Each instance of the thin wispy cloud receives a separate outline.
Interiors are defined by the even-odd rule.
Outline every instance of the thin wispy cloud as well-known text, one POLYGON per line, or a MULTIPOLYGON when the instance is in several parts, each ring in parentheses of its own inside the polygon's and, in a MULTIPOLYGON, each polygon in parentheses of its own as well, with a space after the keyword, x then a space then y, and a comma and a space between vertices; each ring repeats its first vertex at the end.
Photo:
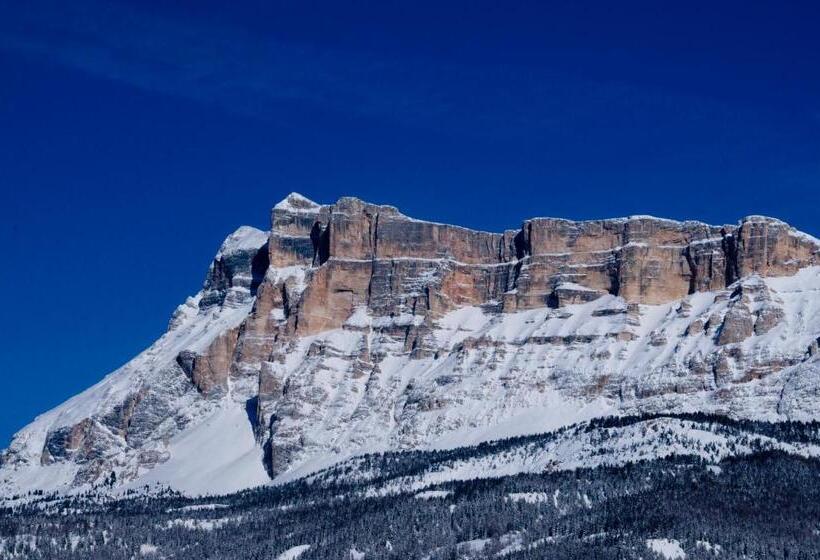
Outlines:
MULTIPOLYGON (((218 27, 206 24, 174 21, 162 16, 142 12, 131 6, 83 2, 50 4, 46 7, 29 5, 27 10, 15 18, 4 18, 1 37, 4 48, 33 53, 92 74, 127 83, 150 90, 232 106, 238 97, 258 97, 269 100, 300 100, 324 104, 334 102, 327 92, 343 90, 346 82, 340 79, 355 65, 330 58, 315 51, 252 35, 238 28, 218 27)), ((363 94, 355 89, 349 93, 363 94)))
POLYGON ((559 131, 574 127, 596 126, 602 113, 616 126, 627 126, 649 108, 675 103, 675 117, 683 122, 717 110, 711 101, 635 87, 629 83, 565 77, 543 68, 494 67, 478 69, 437 61, 391 58, 375 53, 329 50, 255 34, 238 27, 191 20, 182 21, 127 5, 109 2, 31 2, 22 13, 0 18, 0 48, 36 56, 85 72, 150 91, 191 99, 230 111, 275 119, 287 118, 287 107, 296 105, 342 115, 386 120, 406 126, 504 136, 522 130, 559 131))

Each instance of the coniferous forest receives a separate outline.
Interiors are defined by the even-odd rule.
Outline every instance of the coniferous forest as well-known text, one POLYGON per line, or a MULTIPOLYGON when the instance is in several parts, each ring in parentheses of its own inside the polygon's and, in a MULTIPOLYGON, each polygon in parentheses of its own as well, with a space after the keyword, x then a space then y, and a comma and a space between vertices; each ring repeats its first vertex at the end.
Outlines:
MULTIPOLYGON (((498 453, 501 449, 522 443, 541 446, 550 433, 443 452, 410 452, 368 456, 359 461, 356 468, 369 474, 365 477, 352 476, 349 468, 336 467, 309 479, 224 496, 192 499, 167 490, 139 489, 113 500, 100 488, 70 498, 42 495, 17 496, 0 511, 0 534, 3 558, 115 560, 137 558, 209 559, 346 558, 451 560, 472 558, 557 559, 737 558, 811 559, 820 557, 820 461, 763 448, 713 464, 696 457, 675 456, 614 466, 447 481, 431 486, 388 491, 377 483, 414 474, 433 463, 498 453)), ((815 424, 743 422, 691 414, 686 420, 708 421, 719 430, 748 430, 787 440, 816 442, 818 428, 815 424)), ((583 429, 597 429, 647 420, 643 417, 604 420, 588 424, 583 429)))

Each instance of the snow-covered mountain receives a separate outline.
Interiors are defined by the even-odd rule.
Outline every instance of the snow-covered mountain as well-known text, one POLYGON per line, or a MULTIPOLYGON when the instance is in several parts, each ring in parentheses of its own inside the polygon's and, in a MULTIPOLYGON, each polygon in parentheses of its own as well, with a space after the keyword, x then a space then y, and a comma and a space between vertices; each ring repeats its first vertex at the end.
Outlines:
MULTIPOLYGON (((134 488, 156 483, 194 494, 228 492, 269 482, 293 480, 367 452, 410 449, 448 449, 511 436, 547 432, 594 417, 629 414, 705 412, 740 418, 778 420, 818 419, 820 411, 820 242, 775 219, 755 216, 721 227, 641 216, 584 222, 539 218, 525 221, 519 229, 493 234, 412 219, 393 208, 346 198, 324 206, 293 193, 273 208, 270 233, 243 226, 225 240, 209 269, 203 289, 179 307, 159 341, 94 386, 22 428, 0 459, 0 495, 36 489, 68 491, 105 483, 134 488)), ((598 464, 598 452, 576 459, 574 464, 598 464)))

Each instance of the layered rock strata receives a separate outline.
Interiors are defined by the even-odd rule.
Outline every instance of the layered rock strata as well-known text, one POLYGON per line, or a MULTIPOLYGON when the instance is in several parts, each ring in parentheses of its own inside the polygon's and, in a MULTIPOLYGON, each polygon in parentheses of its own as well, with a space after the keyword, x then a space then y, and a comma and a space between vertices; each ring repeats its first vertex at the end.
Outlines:
POLYGON ((228 237, 210 267, 202 291, 177 309, 166 333, 155 345, 97 385, 23 429, 2 456, 0 487, 11 489, 34 487, 73 488, 113 478, 121 482, 151 480, 176 484, 170 473, 204 460, 203 474, 218 464, 248 474, 240 486, 258 483, 261 476, 285 479, 363 451, 453 445, 554 428, 586 416, 646 411, 704 410, 749 417, 816 418, 820 325, 820 243, 776 219, 754 216, 723 227, 642 216, 579 222, 549 218, 528 219, 517 229, 497 234, 412 219, 395 209, 348 198, 324 206, 293 193, 273 208, 269 233, 244 226, 228 237), (249 437, 225 444, 219 459, 191 458, 190 443, 209 431, 247 429, 249 437), (37 478, 44 467, 59 474, 56 484, 37 478))

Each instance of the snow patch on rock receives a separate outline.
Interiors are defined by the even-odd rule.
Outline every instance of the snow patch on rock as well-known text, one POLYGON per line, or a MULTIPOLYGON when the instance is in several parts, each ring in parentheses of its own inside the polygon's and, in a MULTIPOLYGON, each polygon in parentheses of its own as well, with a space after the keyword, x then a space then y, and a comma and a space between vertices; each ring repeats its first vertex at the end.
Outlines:
POLYGON ((670 539, 647 539, 646 544, 647 548, 667 560, 684 560, 686 555, 678 540, 670 539))

